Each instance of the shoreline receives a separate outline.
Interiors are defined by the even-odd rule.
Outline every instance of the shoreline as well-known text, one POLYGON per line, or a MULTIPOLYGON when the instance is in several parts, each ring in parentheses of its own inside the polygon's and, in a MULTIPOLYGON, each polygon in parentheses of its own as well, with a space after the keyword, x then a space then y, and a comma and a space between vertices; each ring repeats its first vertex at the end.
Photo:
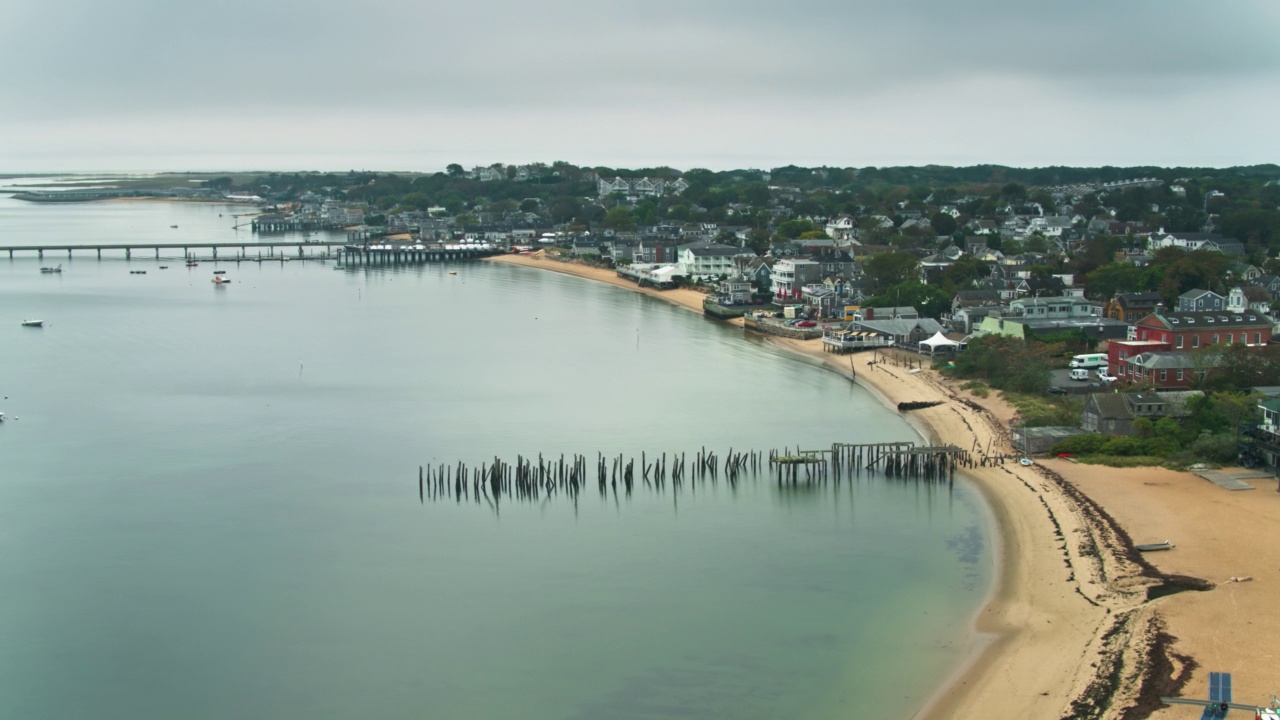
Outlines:
MULTIPOLYGON (((1135 561, 1126 535, 1103 510, 1078 491, 1073 495, 1060 475, 1040 464, 1028 467, 991 461, 962 471, 982 494, 994 521, 996 577, 990 593, 973 617, 970 638, 959 666, 912 717, 924 720, 964 719, 983 720, 993 717, 1054 718, 1069 715, 1104 717, 1107 710, 1137 703, 1140 692, 1151 693, 1150 682, 1117 683, 1113 669, 1146 667, 1155 636, 1162 625, 1146 603, 1146 588, 1160 581, 1151 565, 1135 561)), ((940 401, 938 406, 900 414, 927 440, 971 449, 975 457, 1015 454, 1006 428, 1015 410, 996 398, 978 399, 928 370, 912 372, 889 361, 867 365, 867 353, 851 356, 823 353, 820 340, 802 341, 762 335, 769 344, 849 377, 895 411, 899 402, 940 401)), ((545 259, 541 253, 528 256, 496 256, 489 261, 539 268, 599 281, 647 294, 700 313, 703 294, 688 290, 659 291, 629 283, 608 270, 576 263, 545 259)))

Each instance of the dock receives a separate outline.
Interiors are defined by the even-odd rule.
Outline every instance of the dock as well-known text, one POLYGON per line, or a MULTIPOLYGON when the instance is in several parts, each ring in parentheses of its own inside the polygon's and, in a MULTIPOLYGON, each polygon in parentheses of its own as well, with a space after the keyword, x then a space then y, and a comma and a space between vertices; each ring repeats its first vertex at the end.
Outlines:
POLYGON ((471 259, 502 253, 503 249, 484 243, 443 244, 439 243, 352 243, 348 241, 272 241, 266 242, 200 243, 144 243, 17 245, 3 248, 11 259, 24 254, 33 254, 42 259, 47 255, 65 255, 69 261, 80 255, 92 254, 101 261, 104 252, 128 260, 138 257, 152 257, 157 260, 171 258, 189 260, 238 261, 301 259, 335 259, 349 265, 403 265, 471 259))

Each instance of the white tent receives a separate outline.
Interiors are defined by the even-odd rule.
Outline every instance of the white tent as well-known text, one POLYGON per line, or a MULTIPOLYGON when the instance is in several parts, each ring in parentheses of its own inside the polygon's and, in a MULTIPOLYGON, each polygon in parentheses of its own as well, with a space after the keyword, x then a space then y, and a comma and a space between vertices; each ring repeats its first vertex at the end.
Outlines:
POLYGON ((922 354, 926 352, 931 355, 935 354, 939 349, 952 352, 958 351, 962 347, 962 343, 946 338, 940 330, 929 339, 919 342, 919 349, 922 354))

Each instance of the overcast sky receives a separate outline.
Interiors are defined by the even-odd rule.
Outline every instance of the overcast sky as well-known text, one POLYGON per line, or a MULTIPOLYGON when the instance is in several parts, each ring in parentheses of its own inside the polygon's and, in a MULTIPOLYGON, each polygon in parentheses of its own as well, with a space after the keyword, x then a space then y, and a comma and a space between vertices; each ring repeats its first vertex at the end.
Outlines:
POLYGON ((914 1, 828 0, 592 0, 370 0, 350 3, 331 0, 0 0, 0 172, 82 170, 307 169, 438 170, 451 161, 465 165, 564 160, 580 165, 768 168, 786 164, 851 166, 916 164, 1231 165, 1280 162, 1280 2, 1269 0, 1044 3, 1025 0, 914 1))

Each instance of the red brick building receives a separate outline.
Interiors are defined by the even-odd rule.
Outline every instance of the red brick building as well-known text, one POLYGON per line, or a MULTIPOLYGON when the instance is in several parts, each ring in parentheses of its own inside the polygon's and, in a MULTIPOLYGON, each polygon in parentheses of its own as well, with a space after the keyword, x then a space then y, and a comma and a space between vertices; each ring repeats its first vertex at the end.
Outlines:
POLYGON ((1211 371, 1212 367, 1196 367, 1191 351, 1218 345, 1244 344, 1249 347, 1263 347, 1271 341, 1273 322, 1270 317, 1254 311, 1235 313, 1226 311, 1204 312, 1175 312, 1161 311, 1142 318, 1134 326, 1134 340, 1111 342, 1108 349, 1110 374, 1123 381, 1154 384, 1157 388, 1186 388, 1199 376, 1211 371))

